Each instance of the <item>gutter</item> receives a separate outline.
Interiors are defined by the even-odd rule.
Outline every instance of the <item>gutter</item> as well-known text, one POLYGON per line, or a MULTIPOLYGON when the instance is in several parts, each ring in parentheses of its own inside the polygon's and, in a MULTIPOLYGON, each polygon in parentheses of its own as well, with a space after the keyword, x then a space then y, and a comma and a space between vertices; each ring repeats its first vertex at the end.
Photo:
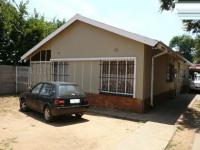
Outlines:
POLYGON ((168 53, 168 51, 166 50, 162 52, 157 54, 152 57, 152 61, 151 74, 151 91, 150 104, 153 108, 154 104, 154 100, 153 102, 154 99, 153 97, 154 95, 154 63, 156 58, 163 55, 168 53))

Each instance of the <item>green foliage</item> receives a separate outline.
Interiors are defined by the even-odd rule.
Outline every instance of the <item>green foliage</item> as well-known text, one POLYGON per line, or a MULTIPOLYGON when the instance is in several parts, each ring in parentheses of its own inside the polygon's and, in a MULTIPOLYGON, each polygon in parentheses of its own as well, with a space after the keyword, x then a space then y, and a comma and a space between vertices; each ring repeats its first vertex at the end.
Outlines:
POLYGON ((26 64, 22 62, 21 63, 20 58, 21 56, 45 37, 66 22, 64 21, 66 20, 61 21, 54 18, 52 21, 46 21, 44 17, 45 16, 40 16, 35 10, 33 15, 31 15, 27 12, 27 8, 28 2, 23 3, 25 2, 22 1, 18 4, 15 3, 15 1, 11 2, 8 0, 0 0, 0 64, 19 65, 26 64))
POLYGON ((191 31, 193 33, 200 33, 200 20, 183 20, 184 25, 187 31, 191 31))
POLYGON ((195 63, 199 64, 200 62, 200 36, 197 36, 194 41, 195 42, 195 46, 196 52, 194 58, 195 63))
POLYGON ((185 35, 181 35, 183 36, 176 36, 172 38, 169 45, 171 48, 178 47, 178 51, 181 55, 187 59, 192 62, 193 61, 194 47, 194 39, 192 37, 185 35))
POLYGON ((161 10, 173 10, 175 7, 175 0, 160 0, 161 6, 160 5, 161 10))
POLYGON ((175 48, 175 47, 179 49, 178 53, 180 54, 187 59, 192 62, 198 64, 200 63, 200 35, 199 35, 194 38, 190 37, 192 36, 183 35, 181 36, 176 36, 172 38, 169 45, 171 48, 175 48))
MULTIPOLYGON (((199 34, 200 32, 200 20, 183 20, 183 23, 185 30, 193 33, 199 34)), ((170 10, 173 10, 175 7, 175 0, 160 0, 161 6, 160 4, 160 8, 163 12, 163 10, 168 10, 166 11, 170 10)))

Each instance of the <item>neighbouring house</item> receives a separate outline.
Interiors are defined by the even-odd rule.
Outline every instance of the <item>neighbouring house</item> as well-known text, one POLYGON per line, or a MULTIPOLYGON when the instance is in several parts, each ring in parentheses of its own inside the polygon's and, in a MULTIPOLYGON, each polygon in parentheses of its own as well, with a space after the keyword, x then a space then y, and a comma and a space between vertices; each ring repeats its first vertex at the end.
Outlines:
POLYGON ((133 33, 128 32, 117 28, 79 15, 76 15, 67 22, 40 42, 21 57, 22 60, 29 60, 31 69, 30 74, 30 85, 33 85, 41 81, 49 81, 74 82, 78 83, 83 90, 87 93, 88 100, 91 106, 103 108, 117 109, 136 112, 143 112, 150 106, 154 106, 158 100, 164 101, 171 97, 180 93, 188 83, 188 68, 191 63, 187 60, 173 51, 163 43, 159 41, 133 33))
POLYGON ((195 71, 196 73, 200 73, 200 64, 194 64, 189 67, 189 72, 191 77, 194 76, 195 71))

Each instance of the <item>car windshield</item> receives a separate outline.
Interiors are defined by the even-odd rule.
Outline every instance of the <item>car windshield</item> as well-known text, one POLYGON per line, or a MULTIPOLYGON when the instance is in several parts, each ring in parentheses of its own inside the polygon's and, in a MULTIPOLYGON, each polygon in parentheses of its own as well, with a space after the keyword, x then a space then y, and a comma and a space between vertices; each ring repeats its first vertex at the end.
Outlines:
POLYGON ((64 85, 59 85, 59 96, 62 96, 60 97, 70 95, 73 93, 76 94, 83 94, 83 93, 80 89, 78 85, 72 85, 62 84, 64 85))

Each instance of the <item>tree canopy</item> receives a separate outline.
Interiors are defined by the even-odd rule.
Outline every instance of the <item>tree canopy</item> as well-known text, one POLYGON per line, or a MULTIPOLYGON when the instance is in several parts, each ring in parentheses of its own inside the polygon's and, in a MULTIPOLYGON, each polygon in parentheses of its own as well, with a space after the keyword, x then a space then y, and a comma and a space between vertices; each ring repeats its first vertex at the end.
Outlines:
POLYGON ((175 51, 177 52, 184 57, 190 61, 194 63, 200 63, 200 35, 199 35, 194 38, 190 37, 192 36, 184 35, 180 35, 182 36, 176 36, 171 39, 170 42, 169 46, 173 49, 177 50, 175 51))
MULTIPOLYGON (((183 24, 187 32, 188 31, 189 31, 193 33, 200 33, 200 20, 183 20, 183 24)), ((165 10, 170 11, 168 10, 173 10, 175 7, 175 0, 160 0, 161 4, 160 7, 162 11, 165 10)))
POLYGON ((181 55, 187 59, 192 62, 193 60, 193 55, 195 51, 194 46, 194 40, 191 36, 185 35, 181 35, 183 36, 176 36, 171 39, 169 46, 172 48, 176 48, 176 51, 181 54, 181 55))
POLYGON ((27 8, 28 2, 24 2, 22 1, 18 4, 13 0, 12 2, 9 0, 0 0, 0 55, 0 64, 16 65, 20 65, 25 64, 24 62, 20 61, 20 57, 26 52, 40 41, 49 34, 62 25, 65 21, 66 20, 59 20, 54 18, 53 20, 49 21, 45 20, 45 17, 40 15, 36 10, 35 10, 33 14, 28 13, 27 8))
MULTIPOLYGON (((194 33, 192 34, 196 34, 196 37, 194 38, 191 37, 186 35, 178 36, 173 37, 171 41, 170 42, 169 46, 172 48, 174 47, 178 47, 179 48, 178 52, 187 59, 192 62, 196 63, 200 63, 200 26, 200 20, 183 20, 183 24, 185 28, 185 30, 194 33)), ((161 3, 160 8, 163 12, 164 10, 169 11, 173 11, 173 8, 174 10, 176 4, 175 3, 176 0, 160 0, 161 3)))
POLYGON ((196 52, 194 56, 194 63, 195 63, 199 64, 200 62, 200 36, 199 35, 195 38, 194 42, 195 44, 195 48, 196 52))

